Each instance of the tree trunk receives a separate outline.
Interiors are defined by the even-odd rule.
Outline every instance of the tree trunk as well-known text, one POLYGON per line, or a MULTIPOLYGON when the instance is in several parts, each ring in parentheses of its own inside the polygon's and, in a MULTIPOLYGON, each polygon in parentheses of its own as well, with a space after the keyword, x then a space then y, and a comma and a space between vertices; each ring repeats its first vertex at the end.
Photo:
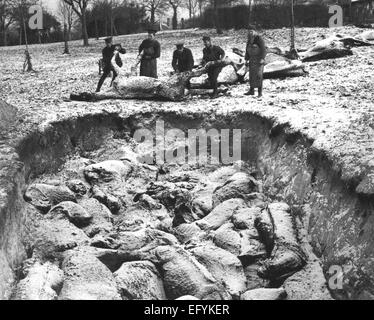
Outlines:
POLYGON ((31 72, 33 69, 32 65, 31 58, 28 48, 28 42, 26 24, 24 18, 22 14, 22 25, 24 30, 25 46, 26 44, 25 55, 25 61, 23 67, 23 71, 31 72))
POLYGON ((110 12, 110 36, 114 37, 113 36, 113 10, 111 7, 110 12))
POLYGON ((155 13, 156 9, 155 8, 151 8, 151 23, 154 24, 155 22, 155 13))
POLYGON ((3 31, 3 46, 7 46, 7 31, 5 28, 3 31))
POLYGON ((251 0, 249 0, 249 20, 248 25, 254 24, 252 22, 252 13, 253 1, 251 0))
POLYGON ((86 11, 84 8, 82 11, 81 21, 82 25, 82 32, 83 42, 84 46, 88 46, 89 44, 88 37, 87 26, 87 22, 86 11))
POLYGON ((173 19, 172 24, 173 30, 176 30, 178 27, 178 11, 177 13, 178 8, 177 6, 173 6, 173 19))
POLYGON ((3 46, 7 46, 7 30, 5 20, 4 18, 2 25, 3 35, 3 46))
POLYGON ((28 51, 28 40, 27 31, 25 23, 25 21, 23 21, 24 29, 23 27, 24 35, 24 41, 27 49, 28 51))
POLYGON ((71 41, 72 39, 72 31, 71 33, 72 28, 72 24, 70 23, 69 22, 68 29, 68 40, 71 41))
POLYGON ((96 16, 96 13, 95 16, 95 32, 96 40, 100 39, 99 38, 98 29, 98 24, 96 16))
POLYGON ((219 16, 218 9, 218 5, 217 0, 214 0, 214 22, 217 33, 218 34, 222 34, 223 32, 220 26, 219 16))
POLYGON ((108 27, 107 14, 105 14, 105 36, 106 36, 110 35, 108 33, 108 27))
POLYGON ((63 54, 70 54, 69 50, 68 39, 68 32, 66 22, 64 25, 64 41, 65 45, 63 54))
POLYGON ((32 63, 31 61, 31 57, 29 52, 26 46, 25 55, 25 61, 23 67, 23 71, 29 72, 33 71, 32 63))
POLYGON ((294 10, 294 0, 291 0, 291 47, 291 51, 295 50, 295 27, 294 10))

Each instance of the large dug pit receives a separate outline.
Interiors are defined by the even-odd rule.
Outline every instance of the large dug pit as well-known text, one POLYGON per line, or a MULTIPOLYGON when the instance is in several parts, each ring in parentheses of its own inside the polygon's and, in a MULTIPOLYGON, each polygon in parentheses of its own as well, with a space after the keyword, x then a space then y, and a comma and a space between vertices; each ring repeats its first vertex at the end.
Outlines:
POLYGON ((331 293, 334 298, 366 298, 371 296, 370 264, 362 253, 370 250, 370 240, 352 239, 353 229, 363 227, 352 213, 368 205, 368 199, 360 200, 330 167, 330 163, 310 147, 310 143, 298 135, 250 113, 219 115, 161 113, 155 114, 140 114, 124 118, 118 115, 100 114, 81 117, 50 124, 17 143, 16 149, 25 169, 17 172, 19 179, 12 196, 18 212, 3 224, 13 226, 7 237, 25 250, 3 250, 14 274, 12 286, 1 293, 11 299, 185 299, 331 299, 331 293), (333 265, 345 271, 343 284, 328 280, 337 286, 329 289, 326 279, 333 265), (199 163, 192 155, 200 148, 207 151, 208 163, 199 163), (357 245, 354 257, 348 249, 357 245), (200 139, 196 141, 195 130, 200 130, 200 139))

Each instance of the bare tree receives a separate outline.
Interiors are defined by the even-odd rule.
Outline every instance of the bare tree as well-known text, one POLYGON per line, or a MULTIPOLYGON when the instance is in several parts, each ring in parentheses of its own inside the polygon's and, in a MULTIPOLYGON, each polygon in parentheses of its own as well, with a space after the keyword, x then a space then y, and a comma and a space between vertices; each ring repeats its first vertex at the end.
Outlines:
POLYGON ((15 22, 18 24, 19 30, 20 45, 22 45, 22 35, 24 39, 25 49, 25 58, 23 66, 23 70, 28 72, 33 71, 33 67, 31 61, 31 56, 29 51, 28 40, 27 26, 28 14, 28 10, 30 6, 37 2, 34 0, 13 0, 7 3, 11 3, 11 14, 15 22))
POLYGON ((199 16, 201 17, 203 13, 203 9, 204 9, 207 3, 207 1, 205 0, 197 0, 198 4, 199 12, 199 16))
POLYGON ((63 0, 64 2, 70 6, 77 15, 79 18, 81 23, 82 29, 82 34, 84 46, 88 46, 89 45, 87 28, 87 14, 86 16, 88 5, 90 4, 91 0, 63 0))
POLYGON ((71 41, 71 31, 74 20, 74 16, 75 14, 73 8, 64 1, 60 0, 59 3, 59 12, 62 18, 63 22, 64 42, 64 50, 63 54, 69 54, 69 45, 68 43, 70 39, 71 41))
POLYGON ((110 0, 109 6, 110 8, 110 34, 111 36, 119 34, 117 32, 117 30, 115 24, 115 20, 117 16, 118 9, 121 5, 120 0, 110 0))
POLYGON ((110 16, 110 35, 113 36, 113 28, 114 22, 113 7, 113 0, 110 0, 109 6, 110 16))
POLYGON ((295 24, 294 7, 294 0, 291 0, 291 50, 295 50, 295 24))
POLYGON ((31 60, 31 56, 29 51, 26 24, 26 20, 25 11, 26 13, 29 6, 29 4, 26 0, 20 0, 17 8, 20 14, 20 19, 21 31, 23 27, 24 34, 25 46, 25 60, 23 65, 23 69, 24 73, 25 71, 29 72, 34 71, 33 68, 31 60))
POLYGON ((252 14, 254 2, 254 0, 249 0, 249 11, 248 24, 251 25, 252 23, 252 14))
POLYGON ((211 4, 213 8, 214 16, 214 24, 218 34, 222 34, 223 32, 221 26, 219 14, 219 8, 222 7, 232 4, 236 0, 210 0, 211 4))
POLYGON ((201 2, 202 5, 204 1, 200 0, 186 0, 186 6, 189 11, 189 18, 191 19, 195 17, 197 8, 201 2))
POLYGON ((7 36, 9 28, 15 20, 15 17, 13 13, 13 2, 10 0, 0 0, 0 29, 2 33, 3 39, 3 45, 7 47, 7 36))
POLYGON ((108 4, 107 0, 93 0, 93 5, 91 15, 92 13, 94 21, 95 27, 95 31, 96 39, 100 38, 99 37, 99 21, 103 21, 104 23, 104 32, 107 37, 109 35, 108 26, 108 16, 109 16, 108 12, 108 8, 109 4, 108 4))
POLYGON ((211 0, 212 6, 213 6, 214 16, 214 27, 215 27, 218 34, 222 34, 223 33, 220 25, 218 9, 221 4, 221 1, 223 0, 211 0))
POLYGON ((169 0, 169 3, 173 11, 172 27, 175 31, 178 27, 178 9, 182 2, 182 0, 169 0))
POLYGON ((144 2, 144 6, 146 10, 150 13, 150 19, 151 23, 155 23, 156 19, 156 13, 159 12, 167 7, 168 3, 167 0, 145 0, 144 2))
POLYGON ((71 34, 72 30, 76 17, 76 15, 72 7, 73 6, 68 5, 64 0, 59 0, 59 13, 63 21, 64 26, 66 23, 67 29, 68 39, 70 42, 71 38, 71 34))

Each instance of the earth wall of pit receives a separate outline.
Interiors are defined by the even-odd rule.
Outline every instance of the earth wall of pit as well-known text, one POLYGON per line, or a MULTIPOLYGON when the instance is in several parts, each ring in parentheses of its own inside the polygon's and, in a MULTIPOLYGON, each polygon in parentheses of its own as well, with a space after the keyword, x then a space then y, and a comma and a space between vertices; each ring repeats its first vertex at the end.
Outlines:
POLYGON ((85 115, 67 119, 57 122, 45 123, 25 136, 11 140, 3 139, 0 143, 0 298, 7 299, 11 291, 12 285, 17 276, 17 270, 27 255, 22 245, 25 215, 23 196, 26 185, 40 174, 56 171, 65 161, 67 156, 78 153, 84 156, 85 152, 99 148, 113 132, 120 137, 133 134, 136 130, 141 128, 155 130, 156 120, 163 120, 166 128, 191 129, 242 129, 242 159, 258 167, 258 173, 264 182, 264 190, 271 198, 288 202, 292 207, 296 219, 302 223, 309 233, 309 241, 316 255, 321 259, 327 280, 331 266, 336 266, 344 272, 343 288, 332 291, 333 297, 343 299, 374 299, 374 269, 373 252, 374 232, 373 209, 374 199, 357 195, 355 182, 346 182, 341 178, 341 174, 320 150, 314 149, 311 142, 300 134, 293 132, 286 126, 278 126, 271 120, 249 112, 241 112, 222 115, 163 112, 157 114, 139 113, 130 116, 102 113, 85 115))

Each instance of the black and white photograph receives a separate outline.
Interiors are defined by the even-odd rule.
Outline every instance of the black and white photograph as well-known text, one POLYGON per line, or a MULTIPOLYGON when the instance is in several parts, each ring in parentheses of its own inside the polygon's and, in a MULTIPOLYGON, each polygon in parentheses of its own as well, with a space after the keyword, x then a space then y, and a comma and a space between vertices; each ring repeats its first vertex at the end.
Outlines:
POLYGON ((299 301, 374 300, 374 0, 0 0, 0 300, 116 301, 129 312, 135 304, 134 318, 200 319, 204 316, 227 319, 247 312, 256 301, 299 301))

